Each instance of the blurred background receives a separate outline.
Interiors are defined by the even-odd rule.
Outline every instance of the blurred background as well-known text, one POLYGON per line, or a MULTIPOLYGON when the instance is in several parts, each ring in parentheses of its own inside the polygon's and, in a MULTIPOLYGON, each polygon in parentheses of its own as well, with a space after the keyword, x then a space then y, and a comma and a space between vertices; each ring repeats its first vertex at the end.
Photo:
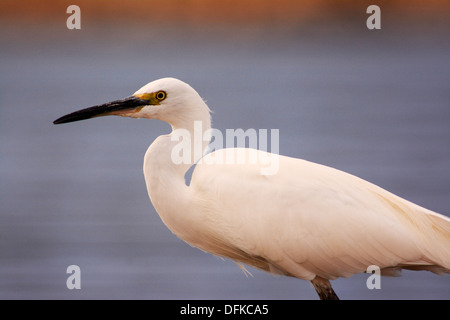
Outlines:
MULTIPOLYGON (((359 176, 424 207, 450 216, 450 82, 449 1, 335 1, 256 0, 80 1, 19 1, 1 0, 0 5, 0 223, 0 299, 318 299, 309 282, 269 275, 250 268, 254 277, 247 277, 232 261, 220 259, 189 246, 174 236, 163 224, 148 199, 142 172, 143 156, 150 143, 159 135, 169 133, 170 127, 162 122, 111 117, 58 126, 51 121, 69 112, 130 95, 147 82, 166 76, 176 77, 194 86, 213 111, 213 126, 221 130, 229 128, 280 129, 280 153, 328 165, 359 176), (66 8, 73 3, 81 8, 81 30, 68 30, 66 8), (366 8, 373 3, 381 8, 381 30, 368 30, 366 8), (81 268, 81 290, 68 290, 66 268, 74 264, 81 268)), ((450 279, 425 272, 404 271, 402 277, 381 279, 381 290, 367 290, 367 273, 334 281, 335 292, 343 299, 450 299, 450 279)))

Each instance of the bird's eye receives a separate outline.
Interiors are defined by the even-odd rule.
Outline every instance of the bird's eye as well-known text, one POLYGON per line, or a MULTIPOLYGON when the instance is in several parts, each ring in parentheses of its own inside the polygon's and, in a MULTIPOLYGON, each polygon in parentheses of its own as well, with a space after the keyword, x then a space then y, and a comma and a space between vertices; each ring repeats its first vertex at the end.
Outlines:
POLYGON ((157 100, 161 101, 165 99, 167 95, 166 92, 162 91, 158 91, 160 92, 157 92, 155 96, 157 100))

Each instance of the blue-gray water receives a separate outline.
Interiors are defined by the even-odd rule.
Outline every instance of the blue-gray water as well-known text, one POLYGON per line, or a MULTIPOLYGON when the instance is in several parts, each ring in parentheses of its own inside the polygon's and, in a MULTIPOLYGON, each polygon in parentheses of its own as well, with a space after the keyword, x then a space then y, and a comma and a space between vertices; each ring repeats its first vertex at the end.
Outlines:
MULTIPOLYGON (((450 215, 450 63, 448 34, 404 34, 396 36, 384 30, 374 33, 348 34, 334 30, 309 36, 307 31, 297 32, 245 30, 223 31, 158 29, 141 32, 131 27, 73 31, 51 28, 2 29, 0 105, 0 299, 316 299, 316 294, 308 282, 270 275, 251 269, 254 277, 247 277, 232 261, 220 259, 191 247, 175 237, 163 224, 148 199, 142 172, 142 160, 147 147, 158 135, 168 133, 170 127, 163 122, 109 117, 58 126, 51 124, 57 117, 78 109, 127 96, 149 81, 172 75, 191 84, 213 109, 213 126, 219 129, 233 128, 280 129, 280 153, 328 165, 355 174, 431 210, 450 215), (68 290, 66 268, 73 264, 81 267, 81 290, 68 290)), ((367 290, 365 274, 334 281, 334 289, 342 299, 450 299, 450 276, 441 277, 427 272, 406 271, 400 278, 382 278, 381 290, 367 290)))

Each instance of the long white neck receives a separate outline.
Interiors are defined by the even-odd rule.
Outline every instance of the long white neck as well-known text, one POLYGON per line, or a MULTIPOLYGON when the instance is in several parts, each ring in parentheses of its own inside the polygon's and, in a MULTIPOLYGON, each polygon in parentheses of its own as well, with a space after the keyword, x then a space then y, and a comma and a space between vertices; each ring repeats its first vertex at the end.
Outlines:
POLYGON ((211 125, 211 121, 208 107, 205 105, 196 112, 191 113, 188 119, 177 119, 171 122, 172 130, 171 134, 163 136, 159 136, 151 145, 146 152, 144 160, 144 172, 148 193, 153 205, 163 221, 174 233, 183 238, 183 226, 188 225, 189 214, 187 214, 192 200, 189 187, 185 182, 185 175, 189 168, 193 165, 203 156, 202 151, 206 149, 209 143, 209 139, 207 136, 210 131, 211 125))

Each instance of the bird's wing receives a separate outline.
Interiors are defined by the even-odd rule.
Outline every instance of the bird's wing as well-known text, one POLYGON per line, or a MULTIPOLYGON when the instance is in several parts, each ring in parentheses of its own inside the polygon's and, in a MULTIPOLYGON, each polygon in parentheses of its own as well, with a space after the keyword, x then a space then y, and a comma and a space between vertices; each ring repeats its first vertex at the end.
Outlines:
MULTIPOLYGON (((274 155, 278 160, 278 171, 271 175, 261 175, 262 162, 246 164, 232 163, 201 163, 195 168, 191 184, 196 203, 202 214, 203 224, 217 240, 205 250, 272 272, 277 272, 310 280, 317 275, 329 279, 348 276, 365 271, 369 265, 376 265, 382 268, 401 266, 430 266, 435 265, 450 269, 450 219, 420 207, 366 181, 338 170, 298 159, 274 155), (228 250, 213 250, 216 245, 227 243, 228 250)), ((225 150, 218 150, 211 157, 218 159, 224 155, 225 150)), ((260 151, 252 151, 262 155, 268 155, 260 151)))

